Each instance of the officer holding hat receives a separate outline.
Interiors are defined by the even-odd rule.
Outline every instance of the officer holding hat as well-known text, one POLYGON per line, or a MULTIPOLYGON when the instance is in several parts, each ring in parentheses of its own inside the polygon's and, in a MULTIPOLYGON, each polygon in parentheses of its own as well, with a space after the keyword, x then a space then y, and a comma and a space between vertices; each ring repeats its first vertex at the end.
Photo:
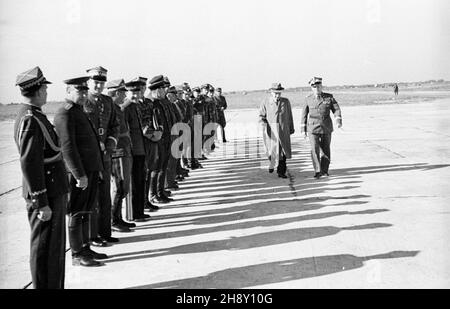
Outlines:
POLYGON ((322 176, 328 176, 328 172, 331 155, 330 151, 331 137, 333 130, 333 124, 330 115, 331 111, 336 119, 338 128, 342 127, 342 120, 341 111, 339 105, 332 94, 326 93, 322 91, 322 78, 318 77, 313 77, 309 82, 313 93, 307 96, 302 110, 301 125, 301 131, 306 137, 308 132, 311 148, 311 154, 313 165, 315 171, 314 178, 318 179, 322 176), (323 156, 319 156, 322 150, 323 156))
POLYGON ((65 265, 65 217, 67 205, 68 182, 62 156, 59 139, 53 127, 41 109, 47 99, 47 85, 52 83, 47 81, 39 67, 36 67, 18 75, 15 86, 19 86, 24 102, 21 107, 16 118, 14 128, 14 137, 20 156, 20 163, 23 176, 23 196, 26 202, 29 222, 31 230, 30 245, 30 267, 34 289, 64 289, 65 265))
POLYGON ((55 127, 61 142, 61 149, 69 174, 70 195, 67 210, 69 218, 68 223, 69 240, 72 253, 72 265, 89 266, 98 266, 102 264, 95 260, 108 258, 105 254, 98 253, 90 249, 89 233, 90 217, 95 206, 98 187, 99 175, 103 170, 102 153, 96 130, 83 110, 83 106, 87 100, 88 90, 87 82, 90 77, 86 76, 63 81, 67 86, 66 104, 57 111, 54 120, 55 127))
POLYGON ((117 145, 117 139, 119 134, 120 126, 115 111, 114 105, 110 97, 102 94, 107 80, 107 70, 100 66, 86 70, 90 78, 88 82, 89 92, 88 99, 84 105, 84 109, 95 128, 99 139, 103 157, 104 167, 99 185, 97 206, 91 221, 91 239, 92 245, 99 246, 104 246, 109 242, 118 242, 118 239, 111 236, 111 197, 110 193, 111 175, 111 155, 117 145))

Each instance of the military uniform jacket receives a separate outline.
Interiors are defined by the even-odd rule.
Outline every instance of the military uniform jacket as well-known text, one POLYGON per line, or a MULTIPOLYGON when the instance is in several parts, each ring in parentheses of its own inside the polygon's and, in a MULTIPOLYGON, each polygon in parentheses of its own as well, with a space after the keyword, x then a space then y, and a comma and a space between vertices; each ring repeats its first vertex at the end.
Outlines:
POLYGON ((208 107, 207 110, 208 114, 207 119, 208 117, 208 123, 210 122, 217 123, 218 121, 218 116, 217 112, 216 101, 214 98, 208 97, 206 99, 206 103, 208 107))
POLYGON ((192 100, 180 100, 184 103, 186 112, 185 122, 190 125, 194 124, 193 123, 193 110, 194 112, 193 104, 192 100))
POLYGON ((106 153, 111 153, 117 145, 117 140, 120 129, 120 124, 117 118, 116 111, 111 97, 101 94, 101 95, 89 93, 87 101, 84 106, 84 110, 87 114, 97 133, 100 141, 105 147, 106 153))
POLYGON ((67 173, 63 163, 59 140, 53 126, 42 112, 40 108, 32 105, 24 104, 21 108, 16 118, 14 129, 14 139, 19 151, 20 161, 23 177, 22 193, 24 198, 32 201, 32 208, 36 209, 49 205, 48 198, 62 195, 68 192, 68 188, 67 173))
POLYGON ((161 140, 165 139, 170 138, 172 125, 171 124, 171 117, 170 112, 168 109, 167 105, 161 101, 162 100, 152 98, 151 100, 153 104, 154 108, 155 118, 156 120, 163 129, 162 138, 161 140))
POLYGON ((128 124, 131 141, 131 150, 133 156, 144 155, 146 154, 145 149, 144 139, 140 113, 138 103, 132 103, 128 101, 125 101, 124 104, 126 106, 124 109, 124 119, 128 124))
POLYGON ((316 134, 328 134, 333 132, 333 125, 332 120, 330 116, 330 110, 334 114, 337 120, 342 124, 341 112, 340 108, 337 102, 331 94, 327 93, 323 93, 318 97, 316 97, 312 94, 306 97, 306 100, 302 110, 301 125, 301 131, 316 134))
POLYGON ((155 108, 153 103, 151 99, 145 98, 141 100, 140 100, 138 105, 141 118, 141 123, 144 135, 147 133, 152 132, 159 129, 159 124, 157 118, 156 119, 154 108, 155 110, 155 108))
POLYGON ((187 123, 187 118, 186 103, 184 100, 180 99, 181 100, 176 100, 174 103, 177 110, 179 114, 180 118, 179 122, 187 123))
POLYGON ((172 127, 177 121, 177 116, 175 112, 173 104, 167 99, 164 99, 160 100, 162 106, 165 110, 165 115, 166 113, 169 124, 169 131, 170 131, 172 127))
POLYGON ((132 157, 131 148, 131 140, 129 127, 128 123, 125 119, 125 113, 118 104, 114 104, 114 106, 117 118, 120 124, 119 130, 120 129, 118 137, 117 145, 116 149, 112 152, 112 158, 127 157, 132 157))
POLYGON ((78 180, 89 172, 103 171, 103 164, 101 151, 97 134, 94 127, 85 113, 82 106, 69 101, 57 111, 54 120, 55 128, 61 142, 61 148, 64 160, 69 172, 78 180))
POLYGON ((226 120, 224 112, 225 109, 227 109, 227 104, 226 100, 224 96, 220 95, 221 96, 215 96, 214 98, 216 102, 218 118, 218 123, 223 127, 227 126, 226 125, 226 120))
POLYGON ((202 95, 200 95, 196 98, 194 98, 193 105, 193 114, 196 115, 201 115, 202 117, 202 122, 204 126, 207 122, 206 108, 205 97, 202 95))

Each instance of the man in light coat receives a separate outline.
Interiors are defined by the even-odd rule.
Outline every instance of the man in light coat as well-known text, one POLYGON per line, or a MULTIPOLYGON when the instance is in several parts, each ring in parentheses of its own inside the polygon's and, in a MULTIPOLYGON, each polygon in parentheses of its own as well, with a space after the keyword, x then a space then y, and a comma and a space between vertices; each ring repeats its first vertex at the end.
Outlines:
POLYGON ((270 162, 269 167, 269 173, 273 172, 278 161, 277 170, 278 176, 281 178, 287 178, 286 173, 287 169, 286 160, 291 158, 291 144, 290 135, 295 133, 290 101, 286 98, 280 96, 284 89, 280 83, 274 83, 270 89, 271 96, 263 101, 259 110, 259 116, 263 131, 263 138, 266 151, 270 162))

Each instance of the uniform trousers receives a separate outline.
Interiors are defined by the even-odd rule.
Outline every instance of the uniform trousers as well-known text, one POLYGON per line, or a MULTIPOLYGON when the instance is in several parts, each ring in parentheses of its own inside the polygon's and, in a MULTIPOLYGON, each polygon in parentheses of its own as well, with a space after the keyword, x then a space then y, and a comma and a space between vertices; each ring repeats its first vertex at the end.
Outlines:
POLYGON ((111 214, 112 220, 112 224, 119 224, 122 220, 122 207, 123 199, 129 194, 131 178, 132 170, 132 156, 125 156, 112 159, 112 175, 113 179, 112 202, 111 214))
POLYGON ((78 188, 76 185, 77 183, 75 178, 71 174, 69 179, 70 191, 69 200, 67 210, 69 219, 68 222, 68 227, 69 241, 73 256, 76 255, 82 251, 84 247, 89 246, 90 226, 90 218, 95 205, 98 188, 99 176, 99 172, 87 172, 88 184, 87 189, 78 188))
POLYGON ((317 134, 311 133, 307 135, 309 135, 309 139, 311 147, 311 156, 314 169, 316 173, 328 173, 331 157, 330 149, 331 139, 331 133, 321 134, 317 134), (321 151, 323 155, 321 157, 321 151))
POLYGON ((48 197, 48 205, 52 211, 52 216, 50 220, 45 222, 41 221, 38 217, 39 209, 32 209, 32 201, 26 198, 28 217, 31 231, 30 244, 30 267, 33 285, 34 289, 63 289, 65 276, 65 252, 66 238, 65 229, 66 223, 65 219, 67 204, 67 194, 54 197, 48 197))
POLYGON ((103 161, 104 165, 104 169, 102 172, 102 179, 100 179, 98 187, 98 196, 97 201, 95 204, 95 208, 92 213, 91 224, 91 239, 99 236, 103 238, 107 238, 111 237, 112 233, 111 226, 111 183, 111 160, 110 155, 105 155, 103 161))
POLYGON ((145 193, 145 177, 146 173, 145 160, 145 155, 135 155, 132 159, 131 179, 132 185, 132 203, 133 219, 142 217, 144 215, 145 193))

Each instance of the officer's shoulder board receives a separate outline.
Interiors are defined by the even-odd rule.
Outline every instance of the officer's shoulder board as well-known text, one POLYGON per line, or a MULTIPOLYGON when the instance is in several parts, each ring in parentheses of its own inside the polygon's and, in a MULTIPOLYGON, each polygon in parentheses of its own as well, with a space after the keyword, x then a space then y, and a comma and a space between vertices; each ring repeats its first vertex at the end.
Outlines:
POLYGON ((67 102, 66 104, 65 102, 64 108, 65 110, 69 110, 73 107, 73 103, 67 102))

